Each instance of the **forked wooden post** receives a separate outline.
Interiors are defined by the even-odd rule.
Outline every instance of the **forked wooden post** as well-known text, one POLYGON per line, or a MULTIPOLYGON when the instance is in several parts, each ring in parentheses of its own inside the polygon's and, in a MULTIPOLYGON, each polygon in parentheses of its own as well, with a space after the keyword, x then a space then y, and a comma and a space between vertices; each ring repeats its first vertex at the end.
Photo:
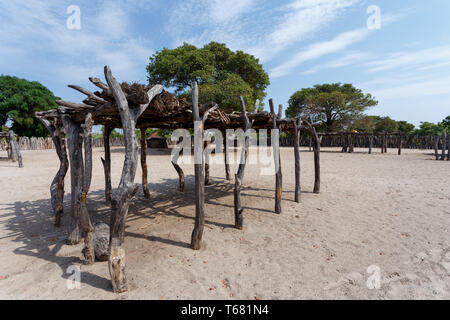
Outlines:
POLYGON ((60 162, 60 167, 53 180, 50 187, 51 198, 51 202, 55 219, 55 226, 58 227, 61 225, 61 219, 63 212, 64 186, 64 179, 69 167, 65 139, 65 133, 63 129, 61 120, 59 117, 55 117, 52 124, 49 120, 43 118, 38 112, 35 116, 39 119, 49 132, 55 146, 56 152, 60 162))
POLYGON ((129 206, 129 201, 138 190, 138 185, 134 183, 137 165, 138 149, 138 145, 136 135, 136 122, 138 118, 145 110, 153 98, 162 91, 162 86, 158 85, 154 86, 147 92, 148 98, 148 103, 139 105, 140 106, 131 110, 125 95, 116 79, 114 77, 109 67, 105 65, 105 78, 117 104, 120 115, 124 137, 125 145, 125 159, 119 186, 115 191, 112 198, 110 225, 110 246, 109 269, 112 280, 113 291, 117 293, 123 292, 128 290, 126 275, 125 271, 126 263, 125 249, 123 248, 125 224, 129 206))
MULTIPOLYGON (((241 156, 237 173, 235 175, 234 198, 235 228, 239 229, 243 229, 243 209, 241 205, 241 192, 245 168, 248 157, 249 150, 251 129, 253 122, 254 121, 250 121, 247 115, 244 98, 241 96, 239 97, 241 108, 241 116, 243 123, 245 133, 244 144, 241 151, 241 156)), ((254 107, 254 113, 258 110, 259 104, 259 100, 256 100, 254 107)))
POLYGON ((200 118, 198 102, 198 87, 196 82, 194 80, 192 87, 191 98, 193 111, 192 109, 194 124, 194 153, 195 189, 195 193, 196 211, 194 228, 191 237, 191 247, 194 251, 200 249, 204 225, 205 216, 204 209, 204 166, 203 151, 204 129, 204 123, 208 116, 209 112, 217 108, 217 104, 208 110, 203 114, 203 118, 200 118))
POLYGON ((147 128, 140 128, 141 140, 140 138, 141 144, 141 154, 140 158, 142 173, 142 185, 143 193, 145 198, 148 199, 150 198, 150 194, 148 186, 148 171, 147 167, 146 158, 147 146, 145 133, 147 128))
MULTIPOLYGON (((282 210, 281 206, 282 188, 282 182, 281 161, 281 157, 279 145, 273 147, 274 159, 276 172, 275 173, 275 213, 280 214, 282 210)), ((270 109, 272 116, 273 130, 278 130, 277 119, 277 114, 276 116, 272 98, 269 101, 270 109)), ((278 115, 282 115, 282 107, 280 104, 279 107, 278 115)))
POLYGON ((301 124, 301 120, 299 119, 294 119, 293 121, 294 131, 294 147, 295 169, 295 199, 294 201, 298 203, 300 202, 301 189, 300 180, 300 160, 299 139, 299 133, 301 124))
POLYGON ((103 162, 105 181, 105 200, 106 204, 110 206, 111 205, 112 193, 111 170, 111 161, 110 140, 110 136, 113 129, 112 128, 108 126, 104 126, 104 132, 103 136, 104 146, 105 157, 101 158, 102 164, 103 162))

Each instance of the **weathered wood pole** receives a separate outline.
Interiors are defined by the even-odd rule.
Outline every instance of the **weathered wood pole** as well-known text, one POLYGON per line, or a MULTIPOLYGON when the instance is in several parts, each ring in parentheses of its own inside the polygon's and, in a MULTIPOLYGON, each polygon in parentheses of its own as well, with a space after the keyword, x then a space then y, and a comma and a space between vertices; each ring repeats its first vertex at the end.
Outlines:
POLYGON ((298 203, 300 202, 301 191, 300 176, 300 160, 299 139, 299 133, 301 124, 301 120, 299 119, 293 119, 294 135, 294 147, 295 169, 295 193, 294 197, 295 199, 294 201, 298 203))
POLYGON ((125 251, 123 247, 124 239, 125 222, 128 213, 129 201, 135 194, 139 187, 134 181, 137 165, 138 152, 139 150, 136 135, 136 122, 138 118, 145 110, 154 97, 162 91, 162 86, 158 85, 153 86, 147 93, 149 99, 148 103, 140 105, 134 109, 130 109, 126 98, 119 83, 114 77, 109 67, 105 65, 105 78, 116 102, 120 115, 124 137, 125 147, 125 160, 119 185, 112 197, 110 224, 110 245, 109 268, 114 292, 118 293, 123 292, 128 290, 127 281, 125 270, 126 266, 126 260, 125 251))
POLYGON ((92 178, 92 129, 93 123, 92 114, 88 113, 82 126, 83 131, 84 157, 84 169, 82 183, 81 205, 80 226, 84 235, 84 248, 83 252, 85 259, 84 264, 94 264, 95 258, 93 232, 94 228, 91 222, 86 202, 87 194, 89 191, 92 178))
POLYGON ((342 149, 341 151, 342 153, 346 153, 348 148, 348 139, 349 141, 348 136, 348 134, 342 134, 341 137, 342 145, 342 149))
POLYGON ((204 143, 205 157, 205 166, 204 164, 205 172, 205 185, 209 185, 210 183, 210 173, 209 156, 210 156, 208 151, 209 141, 205 141, 204 143))
POLYGON ((228 138, 226 131, 225 129, 222 133, 224 139, 223 143, 224 149, 223 153, 224 157, 225 172, 226 176, 226 180, 231 180, 230 172, 229 157, 229 147, 227 138, 228 138))
POLYGON ((371 135, 369 137, 369 149, 368 153, 370 154, 372 153, 373 141, 374 137, 375 136, 371 135))
MULTIPOLYGON (((275 213, 281 214, 282 210, 281 204, 282 190, 282 183, 281 160, 281 156, 280 152, 279 143, 274 145, 272 143, 274 156, 275 170, 275 213)), ((273 129, 274 131, 278 130, 277 119, 278 118, 275 111, 272 99, 269 99, 270 110, 272 115, 273 129)), ((282 114, 282 105, 279 105, 278 115, 282 114)), ((279 139, 279 134, 278 137, 279 139)))
POLYGON ((217 108, 217 104, 208 110, 203 114, 203 118, 200 118, 198 102, 198 87, 196 82, 194 81, 192 85, 191 96, 193 112, 194 128, 194 160, 195 182, 196 213, 194 227, 191 237, 191 247, 194 251, 200 249, 204 225, 205 216, 204 209, 204 165, 203 152, 204 130, 204 124, 210 112, 217 108))
POLYGON ((445 153, 447 145, 447 136, 446 132, 443 132, 442 139, 442 154, 440 160, 445 160, 445 153))
POLYGON ((10 152, 11 160, 14 162, 18 161, 18 165, 20 169, 21 168, 23 167, 23 162, 22 157, 18 143, 16 137, 15 133, 11 130, 9 131, 8 132, 10 148, 11 154, 10 152))
POLYGON ((435 135, 434 141, 435 157, 436 160, 440 160, 439 159, 438 147, 440 138, 438 134, 436 137, 435 135))
MULTIPOLYGON (((185 179, 183 170, 181 168, 178 164, 178 159, 181 152, 182 154, 183 149, 181 147, 180 150, 174 154, 173 158, 172 158, 171 162, 173 166, 177 172, 179 177, 179 188, 180 192, 183 192, 184 190, 185 179)), ((178 142, 180 142, 181 139, 185 139, 182 137, 180 137, 178 142)))
POLYGON ((64 179, 69 167, 65 139, 66 139, 61 120, 60 118, 55 118, 52 123, 48 120, 36 114, 36 117, 39 119, 49 132, 54 143, 55 147, 60 163, 60 167, 53 180, 50 187, 51 198, 51 202, 55 219, 55 226, 58 227, 61 225, 61 219, 63 212, 64 186, 64 179))
POLYGON ((312 119, 310 119, 310 122, 306 121, 305 121, 310 128, 311 134, 314 140, 313 148, 314 154, 315 179, 313 192, 315 193, 319 193, 320 191, 320 146, 321 142, 319 136, 318 136, 314 126, 313 127, 312 119))
MULTIPOLYGON (((246 110, 244 98, 241 96, 239 97, 241 108, 241 116, 245 133, 244 144, 241 151, 241 156, 238 168, 237 174, 235 174, 234 199, 235 228, 239 229, 243 229, 243 209, 241 205, 241 198, 240 196, 245 169, 249 151, 251 128, 253 123, 248 118, 246 110)), ((258 110, 259 104, 259 100, 256 100, 254 107, 254 114, 258 110)))
POLYGON ((104 132, 103 136, 104 146, 104 151, 105 153, 104 158, 101 158, 102 163, 104 168, 105 184, 105 201, 107 205, 111 205, 112 193, 111 170, 111 161, 110 140, 110 136, 113 129, 112 128, 108 126, 104 126, 104 132))
POLYGON ((148 172, 146 160, 147 150, 147 146, 145 133, 147 128, 140 128, 141 140, 140 138, 141 146, 141 154, 140 158, 142 173, 142 185, 143 193, 145 198, 148 199, 150 198, 150 194, 148 186, 148 172))
POLYGON ((68 237, 68 243, 73 245, 79 243, 81 239, 80 220, 82 207, 81 209, 84 175, 84 167, 82 151, 83 137, 83 131, 80 123, 73 121, 70 115, 62 114, 61 118, 67 133, 67 142, 70 164, 71 186, 71 230, 68 237))
POLYGON ((384 137, 384 152, 387 153, 388 143, 387 134, 385 134, 384 137))
POLYGON ((401 155, 403 140, 402 134, 399 134, 398 137, 398 155, 401 155))

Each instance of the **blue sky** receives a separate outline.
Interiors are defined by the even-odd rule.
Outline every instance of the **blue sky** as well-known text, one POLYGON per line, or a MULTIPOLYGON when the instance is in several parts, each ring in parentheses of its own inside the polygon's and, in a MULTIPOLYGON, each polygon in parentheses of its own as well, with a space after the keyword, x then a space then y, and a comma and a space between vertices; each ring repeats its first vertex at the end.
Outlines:
POLYGON ((380 104, 369 110, 367 114, 386 115, 397 120, 406 120, 417 125, 422 121, 438 122, 450 114, 450 1, 444 0, 291 0, 281 1, 259 0, 207 0, 161 1, 157 0, 83 1, 0 0, 0 73, 39 81, 64 100, 80 101, 85 97, 72 89, 67 88, 67 84, 77 84, 94 90, 87 77, 92 76, 103 78, 103 66, 108 64, 120 81, 146 82, 146 66, 149 56, 164 47, 173 48, 185 42, 200 46, 211 41, 226 43, 233 50, 244 50, 258 57, 269 74, 271 83, 266 96, 285 106, 291 94, 300 89, 320 83, 333 82, 351 83, 376 97, 380 104), (67 9, 71 4, 80 7, 81 30, 71 30, 66 27, 67 9), (381 13, 381 29, 369 29, 367 7, 377 5, 381 13))

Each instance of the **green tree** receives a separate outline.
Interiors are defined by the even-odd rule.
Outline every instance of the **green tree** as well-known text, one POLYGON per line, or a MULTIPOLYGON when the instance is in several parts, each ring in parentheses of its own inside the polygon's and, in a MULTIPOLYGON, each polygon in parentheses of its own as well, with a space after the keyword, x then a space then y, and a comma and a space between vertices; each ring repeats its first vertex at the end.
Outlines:
POLYGON ((311 116, 316 120, 322 120, 325 124, 325 130, 330 131, 341 129, 345 129, 356 119, 361 116, 362 112, 378 103, 370 94, 364 94, 361 90, 356 88, 351 84, 332 83, 334 84, 326 84, 316 85, 312 88, 304 88, 294 93, 289 100, 289 106, 285 113, 289 117, 307 117, 311 116))
POLYGON ((441 122, 437 123, 437 124, 429 122, 421 122, 419 128, 414 131, 413 133, 414 135, 425 136, 432 136, 442 134, 445 128, 443 123, 441 122))
POLYGON ((406 135, 409 135, 414 131, 415 127, 413 124, 409 123, 406 121, 397 121, 398 127, 398 131, 406 135))
POLYGON ((11 129, 20 136, 47 136, 49 133, 39 121, 34 116, 34 112, 39 111, 52 109, 58 107, 55 102, 58 98, 53 95, 53 93, 40 83, 35 81, 29 81, 15 77, 2 75, 0 78, 0 125, 4 126, 10 120, 12 124, 11 129))
POLYGON ((262 67, 257 58, 242 51, 233 52, 223 44, 212 42, 200 48, 186 43, 174 49, 165 48, 152 56, 147 67, 148 79, 151 84, 159 83, 167 87, 173 87, 178 95, 184 96, 188 95, 191 82, 195 79, 199 85, 199 102, 204 103, 211 101, 217 102, 220 107, 227 111, 240 110, 238 96, 243 95, 250 111, 256 98, 262 101, 266 94, 265 90, 269 84, 269 77, 262 67))
POLYGON ((447 116, 442 122, 442 124, 444 127, 447 133, 450 133, 450 116, 447 116))
POLYGON ((374 130, 375 133, 383 133, 381 132, 388 133, 394 133, 398 131, 399 127, 398 123, 394 120, 389 117, 384 117, 374 116, 375 127, 374 130))

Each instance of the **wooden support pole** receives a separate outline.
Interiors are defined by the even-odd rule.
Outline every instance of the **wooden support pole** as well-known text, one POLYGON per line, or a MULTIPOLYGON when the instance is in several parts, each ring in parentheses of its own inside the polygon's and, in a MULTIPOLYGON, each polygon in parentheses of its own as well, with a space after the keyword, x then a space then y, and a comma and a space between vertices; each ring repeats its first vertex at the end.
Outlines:
POLYGON ((399 134, 398 137, 398 155, 401 155, 403 140, 402 134, 399 134))
POLYGON ((143 193, 145 198, 148 199, 150 198, 150 194, 148 186, 148 171, 147 167, 146 158, 147 146, 145 133, 147 128, 142 128, 140 129, 141 137, 141 154, 140 158, 142 173, 142 185, 143 193))
POLYGON ((315 179, 313 192, 315 193, 319 193, 320 191, 320 146, 321 142, 319 137, 313 125, 312 124, 312 120, 309 121, 311 122, 305 121, 310 128, 311 132, 311 135, 314 139, 313 149, 314 151, 314 159, 315 175, 315 179))
MULTIPOLYGON (((240 95, 241 115, 245 132, 244 144, 241 151, 241 157, 237 173, 235 175, 234 198, 235 228, 243 230, 243 209, 241 205, 241 199, 240 194, 241 192, 244 174, 249 151, 251 128, 254 121, 250 121, 247 115, 244 98, 240 95)), ((259 100, 256 100, 254 107, 254 113, 258 109, 259 105, 259 100)))
MULTIPOLYGON (((176 153, 175 153, 173 158, 172 158, 171 162, 173 166, 177 172, 179 177, 179 188, 180 192, 183 192, 184 190, 184 186, 185 182, 184 173, 180 166, 178 164, 178 160, 179 156, 183 149, 181 147, 180 150, 176 153)), ((180 139, 179 141, 179 143, 181 139, 185 139, 182 137, 178 138, 180 139)))
MULTIPOLYGON (((282 210, 281 204, 282 192, 282 181, 281 160, 281 156, 280 151, 279 144, 275 146, 272 143, 274 157, 275 167, 275 213, 281 214, 282 210)), ((270 110, 272 115, 273 130, 278 130, 277 119, 277 115, 276 115, 272 99, 269 99, 270 110)), ((278 116, 283 112, 281 111, 282 107, 280 104, 279 106, 278 116)))
POLYGON ((375 136, 371 135, 369 137, 369 149, 368 153, 370 154, 372 153, 373 141, 374 137, 375 136))
POLYGON ((208 142, 210 141, 206 141, 204 142, 205 158, 205 166, 204 164, 205 172, 205 185, 209 185, 210 183, 210 170, 209 159, 210 155, 207 149, 210 143, 208 142))
POLYGON ((384 137, 384 152, 387 153, 388 143, 387 134, 385 134, 384 137))
POLYGON ((222 133, 224 139, 223 143, 224 149, 223 153, 224 157, 225 172, 226 176, 226 180, 231 180, 230 172, 229 157, 229 148, 226 130, 225 129, 222 133))
POLYGON ((103 162, 105 181, 105 201, 107 205, 111 205, 112 193, 111 170, 111 161, 110 140, 110 136, 113 129, 112 128, 108 126, 104 126, 104 135, 103 133, 104 149, 105 154, 104 158, 101 158, 102 164, 103 162))
POLYGON ((83 131, 84 157, 84 169, 82 185, 81 204, 80 226, 84 235, 84 244, 85 244, 83 252, 85 259, 85 264, 93 264, 95 260, 93 233, 94 228, 91 222, 86 202, 88 192, 89 192, 92 176, 92 129, 93 123, 92 114, 88 112, 84 123, 82 126, 83 131))
POLYGON ((445 153, 447 145, 447 136, 446 132, 443 132, 442 137, 442 152, 440 160, 445 160, 445 153))
POLYGON ((299 141, 299 137, 301 121, 300 119, 294 119, 293 123, 294 127, 294 147, 295 169, 295 197, 294 195, 295 200, 294 201, 298 203, 300 202, 301 191, 300 176, 300 158, 299 141))
POLYGON ((74 122, 69 115, 63 114, 61 117, 67 133, 67 144, 70 162, 71 188, 71 215, 72 219, 71 224, 71 230, 68 237, 68 243, 73 245, 79 243, 81 239, 80 220, 82 207, 81 209, 84 175, 84 167, 82 151, 83 138, 83 131, 80 123, 74 122))
POLYGON ((119 186, 115 191, 112 198, 110 225, 110 245, 109 268, 114 292, 118 293, 123 292, 128 290, 127 280, 125 271, 126 265, 126 260, 125 251, 123 247, 125 226, 129 205, 129 200, 134 196, 138 189, 138 185, 134 183, 137 165, 138 149, 138 145, 136 135, 136 122, 138 118, 145 110, 154 97, 162 91, 162 86, 158 85, 151 88, 147 93, 149 97, 149 102, 133 109, 129 108, 128 102, 120 85, 113 75, 109 67, 105 65, 105 78, 117 104, 120 115, 124 137, 125 147, 125 159, 119 186))
POLYGON ((198 87, 196 82, 194 81, 192 85, 191 96, 193 111, 192 109, 194 124, 194 153, 195 189, 195 193, 196 211, 194 228, 191 237, 191 247, 194 251, 200 249, 204 225, 205 216, 204 209, 204 188, 203 151, 204 129, 204 123, 206 120, 209 112, 217 108, 217 105, 216 105, 204 113, 202 118, 200 118, 198 102, 198 87))
POLYGON ((54 225, 58 228, 61 224, 61 219, 63 212, 64 186, 64 179, 69 167, 69 163, 67 155, 66 144, 65 139, 66 141, 65 133, 63 129, 61 119, 59 118, 55 118, 52 123, 48 120, 38 115, 35 116, 39 119, 49 132, 53 141, 60 163, 60 167, 53 180, 50 187, 51 201, 52 206, 55 217, 55 221, 54 225))
POLYGON ((435 157, 436 160, 440 160, 439 159, 438 147, 440 138, 438 134, 436 137, 435 135, 434 141, 435 157))

